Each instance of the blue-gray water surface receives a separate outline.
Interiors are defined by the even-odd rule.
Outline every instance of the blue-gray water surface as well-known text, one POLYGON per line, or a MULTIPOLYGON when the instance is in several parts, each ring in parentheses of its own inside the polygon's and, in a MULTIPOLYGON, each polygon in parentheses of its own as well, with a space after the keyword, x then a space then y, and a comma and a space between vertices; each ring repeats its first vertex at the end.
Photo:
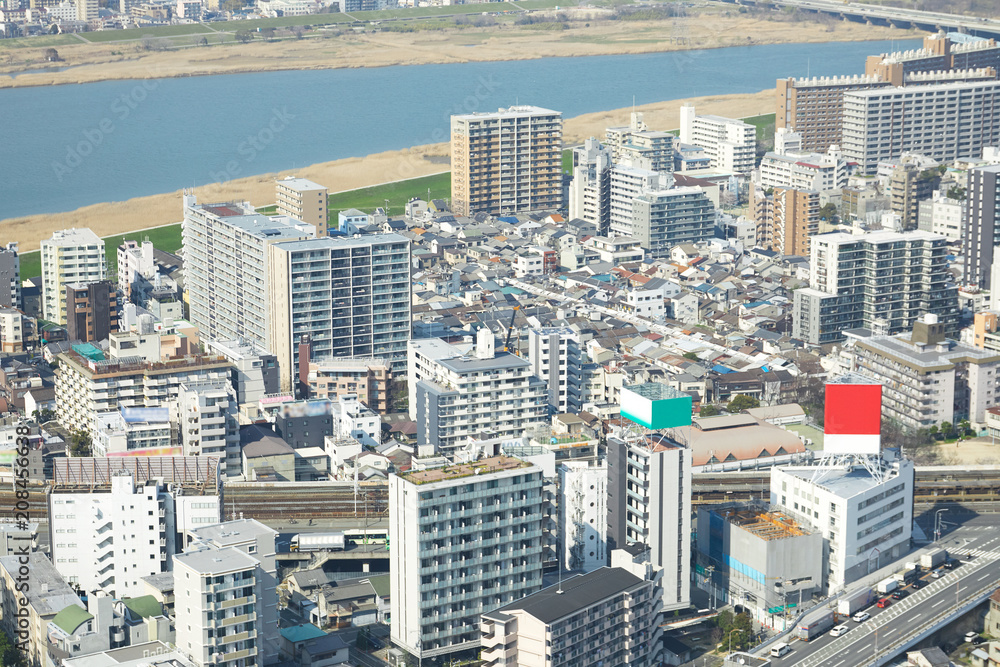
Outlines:
MULTIPOLYGON (((683 97, 754 92, 774 86, 777 77, 863 73, 865 55, 920 46, 914 41, 763 45, 680 52, 354 69, 292 71, 0 89, 0 105, 5 121, 0 127, 0 219, 38 213, 60 212, 99 202, 116 201, 214 182, 448 140, 450 114, 490 110, 520 102, 562 111, 565 117, 683 97)), ((385 175, 387 181, 411 175, 405 163, 385 175)), ((744 115, 774 112, 769 108, 747 108, 744 115)))

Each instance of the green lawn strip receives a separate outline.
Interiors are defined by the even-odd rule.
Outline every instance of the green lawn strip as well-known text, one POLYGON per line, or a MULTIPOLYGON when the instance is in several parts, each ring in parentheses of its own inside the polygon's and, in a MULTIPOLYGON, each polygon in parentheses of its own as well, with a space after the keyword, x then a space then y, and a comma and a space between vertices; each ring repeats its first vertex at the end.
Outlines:
POLYGON ((149 37, 171 37, 185 35, 210 34, 213 30, 202 24, 182 24, 184 25, 158 26, 146 28, 134 28, 118 30, 109 30, 79 33, 86 40, 94 43, 133 40, 140 40, 149 37))
POLYGON ((385 206, 385 199, 389 200, 389 213, 393 216, 402 215, 405 204, 414 197, 426 200, 430 189, 430 199, 451 199, 451 173, 447 172, 438 174, 332 194, 329 198, 328 208, 331 228, 337 225, 337 215, 340 211, 354 208, 370 214, 376 208, 385 206))

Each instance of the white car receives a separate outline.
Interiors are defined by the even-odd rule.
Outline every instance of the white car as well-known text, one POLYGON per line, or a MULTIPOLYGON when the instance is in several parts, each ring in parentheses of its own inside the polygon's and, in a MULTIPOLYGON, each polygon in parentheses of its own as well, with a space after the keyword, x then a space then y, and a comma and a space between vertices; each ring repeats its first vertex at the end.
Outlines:
POLYGON ((980 637, 979 633, 973 632, 967 632, 964 638, 965 642, 972 643, 976 642, 980 637))
POLYGON ((850 628, 846 625, 840 625, 833 628, 830 633, 832 637, 838 637, 846 633, 850 628))
POLYGON ((870 618, 870 613, 861 611, 855 614, 852 618, 852 620, 858 623, 862 623, 870 618))

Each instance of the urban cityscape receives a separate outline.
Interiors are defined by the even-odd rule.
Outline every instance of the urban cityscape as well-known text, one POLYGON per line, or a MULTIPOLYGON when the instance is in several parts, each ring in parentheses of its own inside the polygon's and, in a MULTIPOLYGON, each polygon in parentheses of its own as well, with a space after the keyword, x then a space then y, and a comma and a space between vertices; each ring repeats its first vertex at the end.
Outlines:
POLYGON ((0 108, 8 109, 1 174, 9 183, 0 199, 0 666, 5 667, 1000 667, 1000 134, 1000 6, 975 1, 657 0, 603 2, 412 0, 0 0, 0 108), (392 80, 412 103, 368 106, 365 90, 392 80), (328 122, 313 124, 318 99, 328 122))

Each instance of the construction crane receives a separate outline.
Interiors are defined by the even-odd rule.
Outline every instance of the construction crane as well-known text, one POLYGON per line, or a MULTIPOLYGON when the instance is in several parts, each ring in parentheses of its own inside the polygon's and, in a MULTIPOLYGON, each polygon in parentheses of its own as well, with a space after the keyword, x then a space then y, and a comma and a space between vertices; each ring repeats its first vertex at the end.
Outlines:
POLYGON ((517 354, 516 350, 510 348, 511 339, 514 329, 514 323, 517 312, 521 306, 515 304, 512 309, 512 314, 505 341, 503 351, 512 353, 516 355, 517 354))

